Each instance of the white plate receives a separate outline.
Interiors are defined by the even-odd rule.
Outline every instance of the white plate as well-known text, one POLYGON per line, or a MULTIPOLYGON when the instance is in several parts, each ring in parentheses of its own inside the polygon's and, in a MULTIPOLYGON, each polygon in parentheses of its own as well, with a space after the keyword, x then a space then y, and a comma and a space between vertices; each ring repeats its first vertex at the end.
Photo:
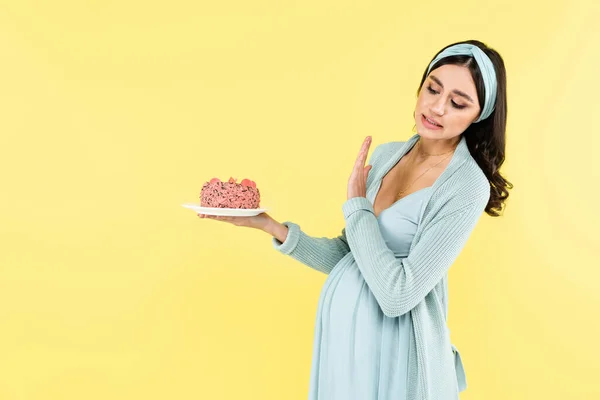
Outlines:
POLYGON ((222 216, 255 216, 259 214, 267 211, 267 209, 260 208, 254 209, 225 208, 202 207, 197 204, 191 204, 190 203, 181 205, 184 207, 193 210, 199 214, 215 215, 222 216))

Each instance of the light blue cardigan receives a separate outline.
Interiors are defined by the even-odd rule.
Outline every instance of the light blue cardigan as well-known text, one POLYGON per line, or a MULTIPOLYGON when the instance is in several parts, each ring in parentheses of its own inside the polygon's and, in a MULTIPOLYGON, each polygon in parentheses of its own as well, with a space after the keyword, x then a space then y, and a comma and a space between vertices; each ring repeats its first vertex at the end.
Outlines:
POLYGON ((384 176, 420 138, 417 133, 405 142, 389 142, 376 146, 368 163, 373 166, 367 178, 367 196, 351 198, 341 205, 346 225, 337 238, 311 237, 304 233, 297 224, 287 220, 288 234, 284 243, 272 237, 272 244, 276 249, 317 270, 328 274, 345 255, 350 252, 382 311, 388 317, 396 317, 410 312, 414 329, 410 346, 408 398, 412 400, 441 400, 458 399, 458 393, 466 389, 466 378, 460 354, 450 340, 450 334, 446 322, 448 310, 447 272, 461 251, 485 209, 490 197, 490 183, 469 152, 466 139, 462 137, 448 165, 432 186, 431 196, 423 209, 420 223, 415 234, 408 257, 396 258, 383 239, 373 208, 373 202, 384 176))

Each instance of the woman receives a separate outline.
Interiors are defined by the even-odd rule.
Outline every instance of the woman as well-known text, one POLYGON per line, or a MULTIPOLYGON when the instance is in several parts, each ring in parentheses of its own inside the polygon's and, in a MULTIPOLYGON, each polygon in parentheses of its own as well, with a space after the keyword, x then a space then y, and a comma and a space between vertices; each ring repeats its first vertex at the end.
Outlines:
POLYGON ((309 237, 294 222, 279 223, 265 213, 255 217, 225 217, 201 216, 259 229, 269 233, 276 249, 315 269, 328 275, 320 296, 315 330, 309 399, 454 400, 466 387, 466 380, 460 355, 451 341, 446 321, 448 309, 447 273, 484 211, 491 216, 499 216, 512 184, 503 178, 498 171, 504 160, 507 107, 505 70, 503 60, 497 52, 479 41, 471 40, 450 45, 440 51, 430 63, 421 80, 414 115, 417 133, 405 142, 389 142, 376 146, 365 168, 371 137, 366 137, 348 181, 348 199, 342 206, 346 226, 337 238, 309 237))

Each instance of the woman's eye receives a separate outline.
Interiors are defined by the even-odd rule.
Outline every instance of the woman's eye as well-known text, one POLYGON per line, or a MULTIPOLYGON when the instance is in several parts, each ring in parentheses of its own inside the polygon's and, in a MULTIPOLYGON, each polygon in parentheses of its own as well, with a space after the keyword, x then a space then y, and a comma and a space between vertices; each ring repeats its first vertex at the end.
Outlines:
MULTIPOLYGON (((453 101, 451 101, 453 107, 457 109, 463 109, 467 107, 464 105, 460 105, 458 104, 453 101)), ((431 86, 427 86, 427 90, 432 94, 438 94, 438 92, 434 90, 433 90, 431 86)))
POLYGON ((462 109, 466 107, 465 105, 460 105, 456 103, 453 101, 451 101, 453 106, 454 107, 458 109, 462 109))

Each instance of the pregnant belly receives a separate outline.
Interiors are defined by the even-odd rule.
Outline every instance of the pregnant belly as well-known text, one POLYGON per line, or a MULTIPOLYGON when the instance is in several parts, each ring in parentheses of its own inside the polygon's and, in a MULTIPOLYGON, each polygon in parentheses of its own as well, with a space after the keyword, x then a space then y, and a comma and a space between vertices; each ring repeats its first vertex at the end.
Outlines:
POLYGON ((320 356, 335 363, 336 369, 345 366, 344 370, 357 379, 371 373, 403 388, 406 374, 411 325, 410 313, 396 318, 385 317, 362 275, 356 263, 353 259, 346 263, 336 266, 326 281, 321 297, 319 323, 322 330, 319 340, 321 341, 320 356))

